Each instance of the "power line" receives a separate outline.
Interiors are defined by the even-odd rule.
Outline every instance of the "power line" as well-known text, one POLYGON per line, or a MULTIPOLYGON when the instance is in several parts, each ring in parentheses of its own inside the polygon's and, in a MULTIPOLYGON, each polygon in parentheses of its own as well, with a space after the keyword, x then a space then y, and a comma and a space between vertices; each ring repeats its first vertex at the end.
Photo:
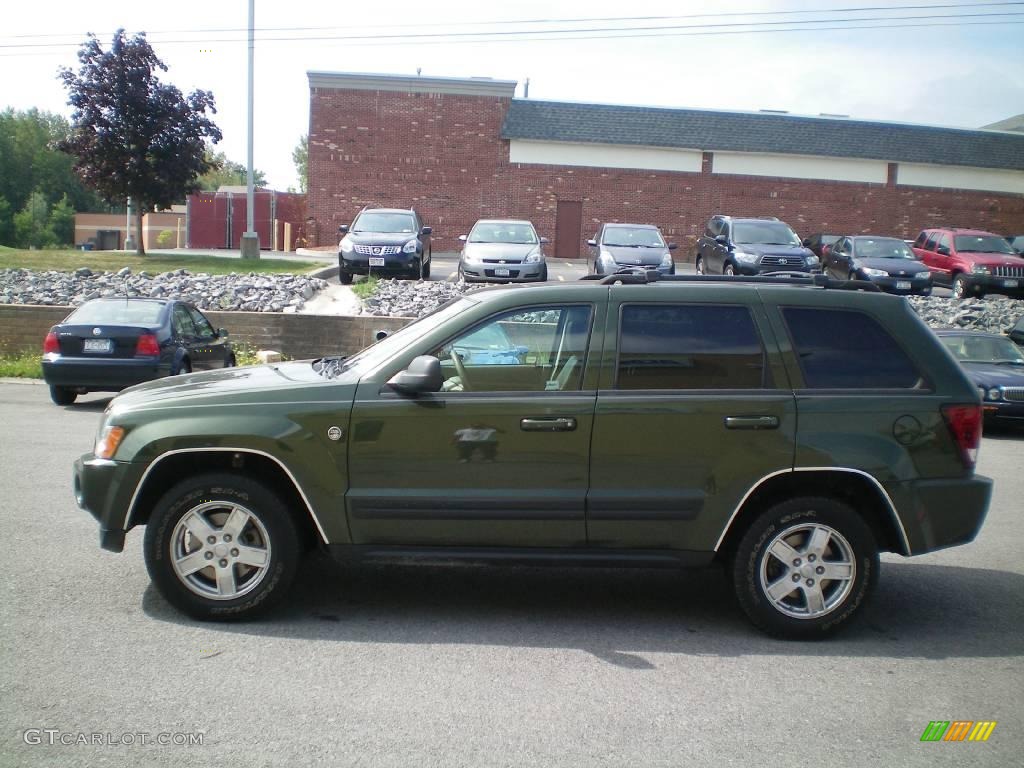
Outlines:
MULTIPOLYGON (((907 5, 867 6, 840 8, 806 9, 644 16, 592 17, 538 19, 509 19, 486 21, 460 21, 416 23, 407 25, 397 24, 347 25, 343 27, 328 26, 269 27, 257 28, 255 32, 284 32, 370 29, 412 26, 419 28, 446 27, 560 24, 633 21, 667 21, 689 19, 751 17, 820 14, 861 13, 878 11, 891 12, 914 10, 933 10, 965 8, 987 8, 1024 5, 1024 0, 1006 0, 1008 1, 973 3, 940 3, 907 5)), ((247 28, 229 28, 203 28, 147 31, 147 34, 199 34, 229 32, 248 32, 247 28)), ((33 33, 5 36, 0 39, 42 39, 74 36, 79 33, 33 33)), ((791 23, 831 22, 836 20, 802 20, 791 23)), ((68 43, 38 44, 43 45, 78 45, 78 42, 68 43)), ((0 44, 0 47, 14 47, 18 44, 0 44)), ((862 21, 866 19, 852 18, 848 21, 862 21)), ((552 33, 571 30, 547 30, 552 33)), ((979 15, 1002 15, 996 13, 979 15)), ((532 30, 540 33, 546 30, 532 30)), ((489 34, 484 30, 479 34, 489 34)), ((113 35, 112 31, 103 34, 113 35)))

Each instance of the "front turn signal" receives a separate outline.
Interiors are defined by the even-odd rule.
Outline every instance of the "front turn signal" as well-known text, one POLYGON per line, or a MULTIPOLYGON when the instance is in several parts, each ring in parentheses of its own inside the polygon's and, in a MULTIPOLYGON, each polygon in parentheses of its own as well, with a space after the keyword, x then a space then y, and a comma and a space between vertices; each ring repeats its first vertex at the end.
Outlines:
POLYGON ((94 457, 101 459, 112 459, 116 452, 120 443, 125 435, 125 428, 117 426, 109 426, 104 428, 96 442, 94 449, 94 457))

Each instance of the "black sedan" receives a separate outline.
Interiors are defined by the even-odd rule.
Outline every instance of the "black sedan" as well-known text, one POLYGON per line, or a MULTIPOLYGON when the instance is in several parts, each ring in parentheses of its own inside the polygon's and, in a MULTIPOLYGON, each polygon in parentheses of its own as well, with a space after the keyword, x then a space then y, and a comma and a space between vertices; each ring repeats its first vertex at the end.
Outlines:
POLYGON ((905 241, 895 238, 868 236, 841 237, 827 252, 824 264, 826 274, 839 279, 868 280, 888 293, 928 295, 932 292, 932 276, 927 266, 917 258, 905 241))
POLYGON ((214 329, 202 313, 187 302, 159 299, 127 298, 105 298, 87 302, 73 312, 61 323, 52 327, 44 342, 42 368, 53 402, 58 405, 71 405, 78 395, 93 391, 118 391, 129 386, 165 376, 200 370, 235 366, 236 362, 226 331, 214 329))
POLYGON ((979 332, 952 330, 941 330, 936 332, 942 342, 954 355, 978 387, 986 420, 1024 426, 1024 353, 1005 336, 979 332))

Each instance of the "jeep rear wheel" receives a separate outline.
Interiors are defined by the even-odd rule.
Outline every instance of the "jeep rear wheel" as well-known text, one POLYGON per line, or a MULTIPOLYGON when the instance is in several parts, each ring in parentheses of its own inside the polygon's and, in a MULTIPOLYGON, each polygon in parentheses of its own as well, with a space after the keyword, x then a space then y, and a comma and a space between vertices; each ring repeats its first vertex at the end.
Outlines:
POLYGON ((705 274, 705 271, 703 258, 698 256, 696 260, 695 266, 695 270, 696 274, 701 275, 705 274))
POLYGON ((146 565, 153 583, 169 603, 189 616, 204 620, 248 619, 268 609, 284 595, 295 575, 300 555, 298 534, 287 509, 274 493, 256 481, 239 475, 210 474, 181 482, 166 493, 157 504, 147 525, 145 540, 146 565))
POLYGON ((724 270, 724 274, 728 276, 735 276, 735 269, 731 263, 726 263, 724 270))
POLYGON ((952 282, 951 289, 953 298, 960 299, 965 299, 968 295, 968 286, 966 281, 962 274, 956 274, 952 282))
POLYGON ((851 507, 832 499, 805 497, 782 502, 769 509, 754 521, 739 543, 732 566, 732 575, 738 601, 750 620, 768 634, 787 639, 809 639, 824 638, 844 626, 859 612, 877 581, 878 567, 878 550, 871 530, 851 507))

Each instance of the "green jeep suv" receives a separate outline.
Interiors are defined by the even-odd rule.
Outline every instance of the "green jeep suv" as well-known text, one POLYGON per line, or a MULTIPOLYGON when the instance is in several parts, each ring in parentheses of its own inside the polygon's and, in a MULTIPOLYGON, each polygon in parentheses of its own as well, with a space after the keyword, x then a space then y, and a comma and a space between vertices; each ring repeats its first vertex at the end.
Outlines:
POLYGON ((76 501, 100 521, 100 546, 121 552, 128 529, 145 524, 145 557, 152 580, 170 604, 198 619, 249 618, 283 597, 305 550, 315 545, 349 561, 391 559, 590 563, 680 567, 724 563, 741 607, 755 625, 774 635, 797 638, 825 637, 857 615, 877 581, 880 551, 912 556, 974 540, 988 508, 992 482, 973 473, 982 428, 978 390, 904 299, 815 278, 662 277, 641 273, 557 285, 490 289, 467 294, 354 355, 195 374, 138 385, 113 399, 102 418, 95 446, 73 468, 76 501))

